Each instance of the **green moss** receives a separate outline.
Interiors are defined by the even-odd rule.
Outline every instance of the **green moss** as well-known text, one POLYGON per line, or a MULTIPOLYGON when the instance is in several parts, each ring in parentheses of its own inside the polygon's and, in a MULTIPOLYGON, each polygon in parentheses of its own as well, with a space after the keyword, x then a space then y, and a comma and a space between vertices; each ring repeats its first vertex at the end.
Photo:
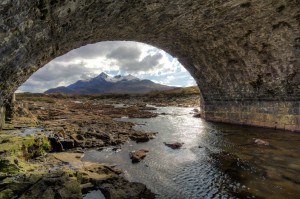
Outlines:
POLYGON ((14 194, 12 190, 10 189, 6 189, 0 192, 0 198, 3 199, 8 199, 12 198, 14 194))
POLYGON ((23 143, 22 148, 23 154, 24 152, 24 157, 28 158, 27 159, 31 158, 35 158, 41 156, 42 156, 47 152, 49 151, 50 144, 45 136, 39 136, 34 138, 33 143, 32 140, 26 140, 28 141, 27 143, 23 143))
POLYGON ((0 149, 5 155, 0 160, 0 172, 4 173, 8 173, 25 172, 34 169, 36 165, 28 163, 28 159, 37 158, 35 157, 43 156, 49 149, 50 145, 47 138, 43 135, 34 136, 28 135, 30 136, 19 136, 17 131, 14 133, 0 133, 0 142, 0 149))
POLYGON ((2 173, 6 173, 13 174, 18 173, 20 169, 19 168, 18 166, 10 162, 9 160, 5 159, 0 159, 0 172, 2 173))
POLYGON ((43 142, 42 147, 44 151, 48 152, 50 149, 50 144, 48 140, 43 140, 43 142))

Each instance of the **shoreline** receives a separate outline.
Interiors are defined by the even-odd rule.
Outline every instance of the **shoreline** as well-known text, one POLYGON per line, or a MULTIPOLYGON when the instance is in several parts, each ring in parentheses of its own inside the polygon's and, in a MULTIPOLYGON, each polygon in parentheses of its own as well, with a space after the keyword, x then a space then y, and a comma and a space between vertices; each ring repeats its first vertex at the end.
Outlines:
MULTIPOLYGON (((35 198, 35 194, 45 191, 52 192, 61 196, 66 195, 72 196, 72 198, 81 198, 91 190, 100 190, 108 198, 113 196, 117 198, 155 198, 155 195, 144 185, 140 183, 130 182, 120 176, 121 172, 112 165, 83 162, 79 159, 84 150, 91 149, 100 150, 109 146, 118 146, 130 139, 136 142, 146 142, 155 137, 156 132, 141 132, 133 129, 134 123, 117 121, 114 119, 123 117, 136 118, 147 118, 156 117, 157 113, 149 112, 155 108, 147 106, 147 103, 135 100, 113 99, 90 99, 77 97, 76 99, 63 99, 51 98, 47 97, 43 99, 20 100, 16 102, 14 120, 7 124, 4 131, 0 133, 1 138, 7 137, 7 144, 25 146, 20 148, 14 147, 5 151, 1 149, 1 145, 6 143, 0 143, 1 163, 7 168, 5 172, 2 168, 0 177, 4 183, 1 184, 0 195, 3 198, 10 198, 14 196, 29 198, 35 198), (49 186, 41 186, 50 180, 48 178, 55 179, 49 186), (63 182, 60 188, 57 188, 57 182, 63 182), (12 180, 17 176, 22 176, 15 182, 12 180), (72 187, 65 186, 63 185, 72 183, 72 187), (25 129, 31 129, 33 131, 28 130, 24 137, 25 129), (10 151, 17 151, 13 156, 10 151), (74 167, 74 164, 81 167, 74 167)), ((162 106, 173 105, 174 101, 163 101, 154 103, 162 106)), ((196 102, 187 98, 190 103, 183 102, 178 106, 191 106, 196 102)))

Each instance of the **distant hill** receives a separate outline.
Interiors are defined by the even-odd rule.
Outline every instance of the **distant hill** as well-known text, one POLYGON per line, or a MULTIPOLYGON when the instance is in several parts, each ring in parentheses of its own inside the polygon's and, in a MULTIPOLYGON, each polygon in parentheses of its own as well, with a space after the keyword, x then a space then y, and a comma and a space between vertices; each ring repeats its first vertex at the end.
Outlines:
POLYGON ((130 75, 124 76, 120 76, 120 75, 112 77, 103 72, 96 77, 89 80, 80 80, 68 86, 64 87, 59 87, 50 89, 44 92, 47 93, 56 93, 79 94, 87 94, 110 93, 126 93, 130 94, 135 93, 146 93, 152 91, 160 91, 169 90, 177 87, 173 87, 155 83, 149 80, 145 79, 142 80, 134 76, 130 75))

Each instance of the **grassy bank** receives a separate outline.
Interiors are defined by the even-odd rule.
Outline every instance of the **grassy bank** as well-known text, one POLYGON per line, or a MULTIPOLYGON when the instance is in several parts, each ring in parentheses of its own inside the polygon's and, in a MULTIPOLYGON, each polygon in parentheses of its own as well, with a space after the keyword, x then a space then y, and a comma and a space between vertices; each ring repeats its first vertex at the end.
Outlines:
POLYGON ((105 99, 112 100, 141 100, 146 103, 160 104, 169 105, 193 105, 197 106, 199 103, 199 96, 200 92, 197 86, 190 87, 182 87, 169 90, 165 91, 154 91, 144 94, 114 94, 110 93, 100 94, 74 94, 54 93, 50 94, 38 93, 17 93, 15 98, 19 101, 31 101, 35 102, 38 101, 40 102, 55 103, 55 99, 69 99, 78 100, 78 99, 97 100, 105 99))

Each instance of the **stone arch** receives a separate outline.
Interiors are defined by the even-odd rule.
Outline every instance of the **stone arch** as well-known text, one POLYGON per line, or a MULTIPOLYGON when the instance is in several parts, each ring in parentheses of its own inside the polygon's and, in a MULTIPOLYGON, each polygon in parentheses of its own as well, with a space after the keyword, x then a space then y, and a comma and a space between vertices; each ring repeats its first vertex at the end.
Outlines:
POLYGON ((253 0, 205 0, 201 1, 153 0, 142 1, 126 0, 38 0, 22 2, 17 0, 8 0, 0 2, 0 94, 1 104, 9 104, 10 96, 31 74, 54 58, 82 45, 103 41, 116 40, 123 40, 143 42, 160 48, 177 57, 195 79, 201 91, 203 100, 203 115, 207 120, 294 130, 300 130, 299 106, 300 90, 300 0, 271 0, 267 1, 253 0))

